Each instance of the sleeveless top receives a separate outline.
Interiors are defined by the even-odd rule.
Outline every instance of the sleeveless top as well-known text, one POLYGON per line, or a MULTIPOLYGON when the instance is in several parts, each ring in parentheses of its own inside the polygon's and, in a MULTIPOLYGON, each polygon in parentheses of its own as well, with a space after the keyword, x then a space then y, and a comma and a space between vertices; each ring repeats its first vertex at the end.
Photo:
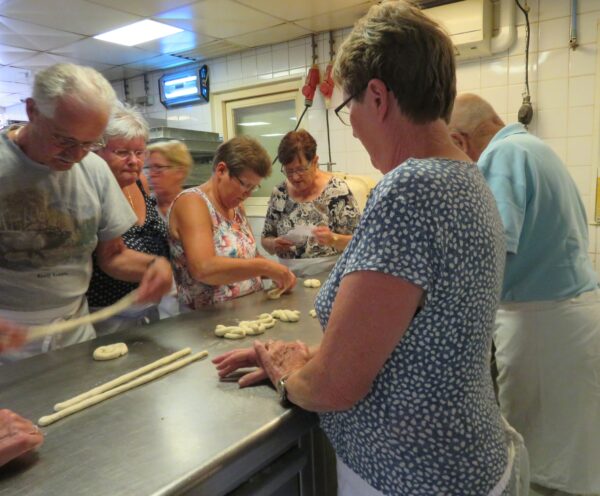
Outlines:
MULTIPOLYGON (((175 239, 169 234, 168 239, 173 270, 178 292, 179 301, 192 309, 202 308, 262 290, 263 286, 260 277, 253 278, 229 284, 215 286, 205 284, 194 279, 188 269, 188 265, 181 241, 175 239)), ((207 196, 198 186, 179 193, 172 205, 182 194, 196 194, 204 200, 208 208, 212 223, 214 248, 217 256, 248 259, 255 258, 257 254, 256 242, 246 218, 239 207, 234 209, 234 220, 229 220, 216 210, 207 196)), ((170 209, 166 218, 170 217, 170 209)))
MULTIPOLYGON (((128 248, 141 252, 159 256, 168 257, 167 227, 158 214, 156 207, 156 200, 145 192, 140 179, 136 183, 144 198, 146 209, 146 216, 144 224, 140 225, 135 224, 126 232, 122 236, 124 243, 128 248)), ((138 287, 139 284, 114 279, 100 269, 97 260, 96 251, 93 255, 93 274, 87 294, 88 303, 90 307, 102 307, 110 305, 138 287)))

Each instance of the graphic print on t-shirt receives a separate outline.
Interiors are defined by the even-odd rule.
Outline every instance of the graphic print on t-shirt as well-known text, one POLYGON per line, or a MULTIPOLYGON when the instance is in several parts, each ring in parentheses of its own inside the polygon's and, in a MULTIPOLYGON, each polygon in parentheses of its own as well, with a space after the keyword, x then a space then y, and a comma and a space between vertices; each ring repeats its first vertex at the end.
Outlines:
POLYGON ((0 268, 15 270, 31 270, 47 268, 66 263, 76 263, 89 256, 90 251, 87 246, 96 242, 97 221, 93 215, 88 218, 83 217, 85 213, 62 203, 56 203, 45 190, 37 188, 30 188, 12 192, 0 197, 0 268))

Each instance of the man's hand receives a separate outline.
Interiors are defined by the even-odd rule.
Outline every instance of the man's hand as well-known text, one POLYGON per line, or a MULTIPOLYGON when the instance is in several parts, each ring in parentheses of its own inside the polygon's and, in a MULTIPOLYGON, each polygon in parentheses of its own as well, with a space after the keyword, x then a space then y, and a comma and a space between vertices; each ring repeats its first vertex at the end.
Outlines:
POLYGON ((165 257, 155 257, 148 266, 143 276, 138 289, 138 303, 157 302, 166 294, 171 290, 173 276, 170 263, 165 257))
POLYGON ((27 336, 27 329, 24 327, 11 322, 0 319, 0 352, 18 348, 24 344, 25 344, 27 336))
POLYGON ((9 410, 3 409, 0 412, 0 466, 33 450, 42 444, 44 439, 43 435, 35 425, 28 420, 9 410))

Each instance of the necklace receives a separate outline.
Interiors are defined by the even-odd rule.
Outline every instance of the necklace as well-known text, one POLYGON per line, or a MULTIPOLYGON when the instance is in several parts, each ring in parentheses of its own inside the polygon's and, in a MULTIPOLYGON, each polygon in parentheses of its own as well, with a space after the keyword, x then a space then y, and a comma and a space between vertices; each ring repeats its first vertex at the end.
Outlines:
POLYGON ((126 194, 130 204, 132 208, 133 209, 135 210, 133 201, 131 196, 128 189, 127 191, 126 189, 126 194))

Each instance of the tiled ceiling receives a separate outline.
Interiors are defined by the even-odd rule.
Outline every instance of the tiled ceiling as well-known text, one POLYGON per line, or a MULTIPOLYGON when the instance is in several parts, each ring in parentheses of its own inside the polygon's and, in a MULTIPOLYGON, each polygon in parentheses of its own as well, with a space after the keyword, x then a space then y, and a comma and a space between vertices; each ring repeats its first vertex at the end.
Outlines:
POLYGON ((314 33, 347 27, 366 12, 376 0, 104 0, 0 0, 0 106, 5 107, 15 104, 28 95, 35 72, 57 62, 72 62, 94 67, 111 79, 116 73, 121 77, 131 77, 147 72, 170 68, 190 62, 220 56, 258 46, 286 41, 314 33), (144 19, 151 19, 182 28, 184 32, 133 47, 126 47, 93 39, 94 35, 144 19))

